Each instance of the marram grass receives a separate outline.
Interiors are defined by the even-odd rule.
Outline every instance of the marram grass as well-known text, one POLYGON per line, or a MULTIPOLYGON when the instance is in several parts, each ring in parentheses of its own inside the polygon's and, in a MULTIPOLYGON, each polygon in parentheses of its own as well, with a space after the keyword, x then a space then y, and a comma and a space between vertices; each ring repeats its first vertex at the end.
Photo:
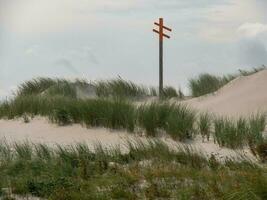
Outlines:
POLYGON ((263 66, 248 71, 244 70, 239 70, 239 73, 235 74, 231 74, 223 76, 217 76, 206 73, 201 74, 195 78, 193 78, 189 79, 189 86, 190 92, 193 97, 197 97, 212 93, 216 91, 231 81, 239 76, 246 76, 251 75, 258 72, 267 69, 265 68, 267 67, 263 66))
MULTIPOLYGON (((66 147, 60 146, 52 148, 42 144, 20 143, 13 144, 1 143, 0 148, 0 160, 5 162, 0 162, 0 184, 1 188, 10 188, 12 193, 24 196, 27 195, 32 195, 46 199, 58 200, 117 199, 198 199, 209 200, 240 199, 244 200, 251 199, 266 199, 267 195, 267 173, 266 168, 261 167, 246 160, 237 160, 229 159, 224 162, 220 162, 213 157, 209 158, 190 148, 178 147, 173 151, 164 143, 157 140, 153 140, 145 143, 138 141, 130 141, 126 144, 128 152, 122 153, 120 148, 107 149, 98 144, 93 148, 89 147, 85 144, 78 144, 66 147)), ((6 198, 4 193, 0 193, 1 197, 6 198)))
POLYGON ((237 120, 232 119, 223 117, 219 117, 215 119, 214 124, 214 140, 221 146, 225 146, 231 148, 241 148, 244 146, 252 146, 261 143, 263 140, 263 133, 265 129, 266 123, 266 115, 264 114, 259 113, 254 115, 247 119, 243 118, 240 118, 237 120))

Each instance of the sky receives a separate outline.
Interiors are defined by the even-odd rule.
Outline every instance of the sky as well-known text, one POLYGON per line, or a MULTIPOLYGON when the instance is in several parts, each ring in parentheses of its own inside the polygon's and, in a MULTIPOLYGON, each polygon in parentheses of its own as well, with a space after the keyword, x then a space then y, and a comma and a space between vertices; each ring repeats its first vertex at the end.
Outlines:
POLYGON ((267 17, 266 13, 267 5, 267 0, 170 0, 166 1, 158 0, 0 0, 0 98, 7 96, 23 81, 38 77, 84 78, 90 80, 94 80, 115 78, 119 76, 137 83, 153 86, 158 85, 158 39, 156 34, 152 32, 154 22, 160 17, 164 18, 165 25, 172 28, 171 39, 164 40, 164 84, 187 90, 188 79, 206 72, 218 75, 235 72, 239 69, 247 69, 267 64, 267 17))

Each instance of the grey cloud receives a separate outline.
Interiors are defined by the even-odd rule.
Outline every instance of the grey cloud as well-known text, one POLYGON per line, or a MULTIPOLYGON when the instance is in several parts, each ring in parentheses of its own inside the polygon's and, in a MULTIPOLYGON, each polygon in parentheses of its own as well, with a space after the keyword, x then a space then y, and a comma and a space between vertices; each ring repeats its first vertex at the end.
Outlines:
POLYGON ((160 8, 171 9, 179 8, 181 9, 188 8, 192 9, 193 8, 203 8, 216 5, 231 4, 232 1, 230 0, 197 0, 199 1, 193 0, 189 0, 183 1, 185 0, 180 1, 174 0, 163 1, 157 0, 152 0, 152 2, 160 8))
POLYGON ((267 63, 267 51, 265 46, 263 42, 257 39, 246 39, 248 40, 243 40, 241 41, 239 46, 240 50, 240 58, 241 64, 248 65, 253 67, 257 66, 266 65, 267 63))
MULTIPOLYGON (((179 0, 170 0, 166 1, 158 0, 145 0, 147 1, 139 0, 134 1, 136 2, 129 5, 124 4, 124 6, 118 3, 113 5, 111 4, 104 4, 93 9, 96 12, 118 14, 129 14, 129 12, 135 12, 133 13, 142 12, 146 12, 160 9, 161 11, 172 10, 187 9, 191 9, 198 8, 196 9, 206 8, 211 6, 218 5, 232 4, 233 0, 179 0)), ((75 11, 81 14, 87 14, 92 12, 92 9, 83 6, 82 8, 78 9, 75 11)))
POLYGON ((75 73, 77 73, 75 74, 79 73, 78 71, 73 65, 71 61, 65 58, 60 58, 62 59, 59 59, 54 63, 55 65, 63 67, 69 70, 70 72, 75 73))
POLYGON ((94 64, 99 64, 99 62, 96 56, 91 48, 87 47, 84 48, 85 57, 88 57, 86 58, 94 64))
POLYGON ((88 63, 97 64, 99 64, 99 61, 95 53, 92 48, 88 46, 85 46, 80 48, 74 49, 73 49, 70 51, 66 53, 66 54, 70 56, 74 59, 76 60, 77 59, 84 61, 88 63))

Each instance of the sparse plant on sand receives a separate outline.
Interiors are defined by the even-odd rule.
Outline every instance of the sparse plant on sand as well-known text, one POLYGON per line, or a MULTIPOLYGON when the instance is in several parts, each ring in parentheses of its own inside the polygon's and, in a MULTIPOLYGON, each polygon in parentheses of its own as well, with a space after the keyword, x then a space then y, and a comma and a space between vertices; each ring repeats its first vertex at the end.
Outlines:
POLYGON ((229 147, 234 149, 243 147, 246 144, 247 140, 247 136, 248 132, 247 128, 247 124, 245 120, 241 118, 236 121, 237 120, 232 120, 228 118, 225 118, 221 117, 216 119, 215 118, 214 127, 215 127, 214 134, 214 138, 215 142, 219 144, 221 146, 229 147))
MULTIPOLYGON (((2 188, 10 188, 12 195, 20 195, 24 196, 31 195, 45 199, 57 200, 70 199, 74 200, 99 199, 155 199, 159 198, 180 199, 201 199, 234 199, 242 197, 250 199, 266 199, 267 190, 267 186, 266 168, 261 167, 246 160, 236 160, 232 159, 224 162, 217 162, 216 158, 208 159, 205 156, 189 147, 178 146, 174 149, 170 149, 166 144, 158 140, 151 140, 147 142, 137 141, 128 141, 125 147, 129 150, 123 154, 120 148, 116 147, 108 149, 99 144, 95 145, 93 149, 84 144, 79 144, 68 146, 61 146, 51 147, 41 144, 18 143, 6 145, 2 142, 0 149, 7 149, 10 154, 10 159, 0 163, 0 184, 2 188)), ((0 150, 0 160, 2 161, 6 154, 0 150)))
POLYGON ((144 128, 148 136, 155 136, 157 132, 157 129, 166 129, 167 121, 167 119, 170 113, 171 113, 175 106, 174 104, 162 103, 154 103, 156 102, 149 104, 145 104, 139 107, 138 110, 138 123, 140 127, 144 128))
POLYGON ((120 78, 116 79, 115 79, 107 81, 99 81, 95 83, 94 84, 96 91, 97 96, 100 97, 108 97, 133 98, 138 98, 146 96, 149 96, 149 89, 145 88, 144 86, 140 86, 130 81, 127 81, 120 78))
POLYGON ((193 97, 197 97, 214 92, 218 90, 222 85, 222 83, 221 78, 213 75, 207 74, 200 74, 197 78, 189 80, 189 87, 191 91, 191 93, 193 97))
POLYGON ((256 145, 253 146, 255 147, 250 147, 252 152, 255 156, 261 160, 261 162, 266 163, 267 161, 267 140, 262 140, 264 141, 260 142, 256 145))
POLYGON ((261 67, 255 68, 252 70, 247 70, 249 71, 243 70, 239 70, 239 73, 226 75, 222 76, 223 77, 212 75, 207 73, 201 74, 197 77, 189 80, 189 87, 191 94, 193 97, 197 97, 212 93, 216 91, 231 81, 239 76, 246 76, 251 75, 258 72, 267 69, 265 68, 267 67, 263 66, 261 67))
POLYGON ((195 112, 187 107, 182 105, 177 105, 170 113, 167 119, 167 127, 166 131, 172 138, 177 139, 180 141, 183 141, 187 139, 191 139, 194 137, 195 131, 194 127, 195 119, 195 112))
POLYGON ((265 129, 266 125, 266 114, 264 113, 257 113, 255 114, 250 116, 249 121, 249 133, 248 138, 249 144, 253 144, 258 143, 263 141, 263 133, 265 129))
POLYGON ((203 143, 205 139, 205 138, 209 141, 212 129, 212 119, 209 113, 205 112, 206 113, 202 113, 199 115, 198 124, 198 128, 200 133, 202 137, 203 143))
POLYGON ((178 97, 178 93, 177 93, 176 89, 170 86, 166 86, 168 87, 164 87, 163 90, 163 97, 165 98, 169 98, 178 97))
POLYGON ((248 119, 240 118, 237 120, 227 118, 223 117, 219 117, 215 119, 214 124, 215 129, 214 132, 214 138, 217 143, 221 146, 224 146, 232 148, 240 148, 246 145, 249 145, 253 150, 253 146, 263 141, 263 132, 265 129, 266 122, 266 118, 265 114, 261 114, 259 113, 255 115, 253 115, 248 119))

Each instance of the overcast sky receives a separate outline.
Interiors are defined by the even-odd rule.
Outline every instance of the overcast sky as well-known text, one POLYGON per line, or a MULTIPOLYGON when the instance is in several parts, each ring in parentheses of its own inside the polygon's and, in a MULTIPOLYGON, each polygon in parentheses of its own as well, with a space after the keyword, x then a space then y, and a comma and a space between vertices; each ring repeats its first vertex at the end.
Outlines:
POLYGON ((158 40, 156 35, 152 32, 153 24, 159 17, 163 17, 166 25, 173 29, 171 40, 165 40, 164 47, 165 54, 164 77, 165 84, 185 88, 188 79, 202 72, 209 72, 215 74, 227 73, 267 64, 267 53, 266 49, 267 41, 267 0, 261 0, 123 0, 0 0, 0 96, 5 96, 22 81, 41 76, 49 77, 86 78, 91 80, 113 78, 119 75, 124 78, 139 83, 156 86, 158 82, 158 40))

